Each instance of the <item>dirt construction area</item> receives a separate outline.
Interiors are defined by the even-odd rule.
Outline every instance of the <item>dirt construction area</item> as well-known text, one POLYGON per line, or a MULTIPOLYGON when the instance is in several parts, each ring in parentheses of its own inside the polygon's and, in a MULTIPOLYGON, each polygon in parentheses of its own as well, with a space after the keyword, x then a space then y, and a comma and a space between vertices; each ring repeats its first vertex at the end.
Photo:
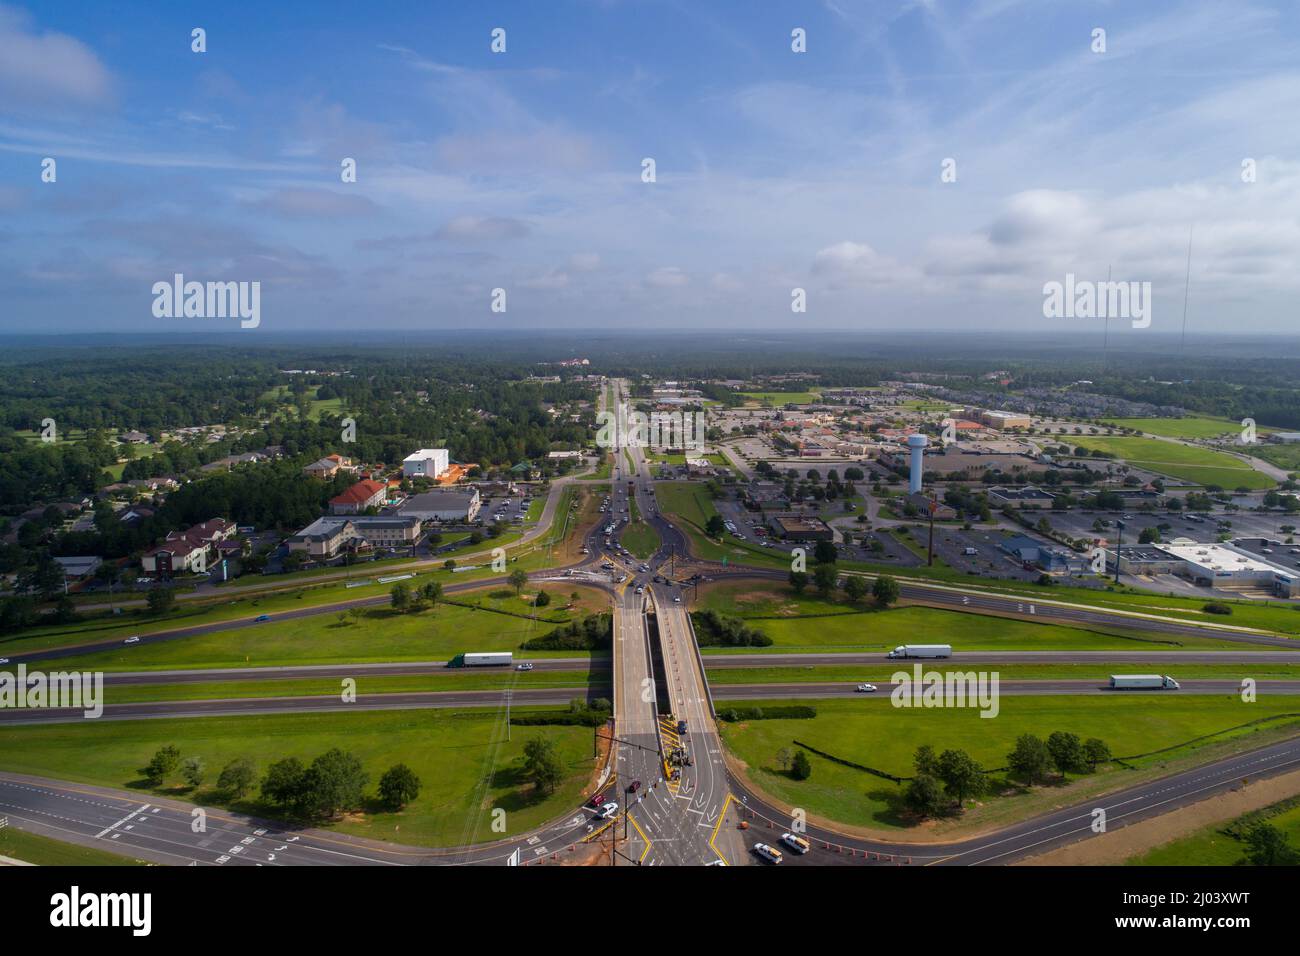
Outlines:
POLYGON ((1213 824, 1227 822, 1245 813, 1270 805, 1300 792, 1300 770, 1259 782, 1246 784, 1232 791, 1217 795, 1152 819, 1145 820, 1023 861, 1017 865, 1116 865, 1213 824))

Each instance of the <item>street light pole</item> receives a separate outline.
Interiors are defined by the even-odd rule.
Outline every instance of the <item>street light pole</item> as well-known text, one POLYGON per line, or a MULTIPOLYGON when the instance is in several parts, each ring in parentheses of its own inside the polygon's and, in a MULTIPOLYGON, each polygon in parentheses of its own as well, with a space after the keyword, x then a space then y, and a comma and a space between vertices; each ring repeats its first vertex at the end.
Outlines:
POLYGON ((1117 520, 1116 525, 1118 534, 1116 547, 1115 576, 1114 580, 1117 587, 1120 583, 1120 550, 1122 546, 1122 534, 1125 524, 1122 520, 1117 520))

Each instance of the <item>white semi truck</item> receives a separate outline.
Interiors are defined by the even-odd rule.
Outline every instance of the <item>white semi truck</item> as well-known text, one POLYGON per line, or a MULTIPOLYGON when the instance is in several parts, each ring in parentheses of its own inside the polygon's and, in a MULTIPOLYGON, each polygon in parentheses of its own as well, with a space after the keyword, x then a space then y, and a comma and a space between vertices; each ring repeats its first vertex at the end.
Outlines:
POLYGON ((887 659, 932 659, 947 658, 952 655, 952 646, 945 644, 910 644, 898 646, 887 654, 887 659))
POLYGON ((1114 689, 1179 689, 1179 683, 1171 677, 1159 675, 1111 675, 1109 679, 1109 688, 1114 689))
POLYGON ((463 666, 467 667, 480 666, 510 666, 513 662, 513 652, 490 652, 488 653, 464 653, 463 658, 463 666))

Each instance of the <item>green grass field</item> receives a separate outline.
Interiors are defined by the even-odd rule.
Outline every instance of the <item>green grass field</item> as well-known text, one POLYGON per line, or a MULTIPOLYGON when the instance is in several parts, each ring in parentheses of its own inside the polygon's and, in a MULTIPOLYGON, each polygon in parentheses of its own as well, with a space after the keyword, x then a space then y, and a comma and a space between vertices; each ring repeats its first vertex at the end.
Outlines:
MULTIPOLYGON (((1246 845, 1220 831, 1227 824, 1213 824, 1205 827, 1185 837, 1172 841, 1126 861, 1125 865, 1134 866, 1234 866, 1245 857, 1246 845)), ((1292 847, 1300 849, 1300 806, 1269 818, 1266 822, 1286 834, 1292 847)))
MULTIPOLYGON (((1222 435, 1238 435, 1241 431, 1241 425, 1239 421, 1209 416, 1190 416, 1182 418, 1119 418, 1106 420, 1105 424, 1118 427, 1132 428, 1148 434, 1172 438, 1191 439, 1213 438, 1222 435)), ((1265 434, 1268 429, 1258 429, 1265 434)), ((1063 436, 1063 441, 1069 439, 1063 436)))
POLYGON ((660 542, 659 534, 649 525, 643 521, 634 498, 630 505, 630 522, 620 535, 619 541, 631 554, 640 559, 647 559, 658 549, 660 542))
MULTIPOLYGON (((372 796, 381 773, 399 761, 408 765, 422 781, 421 795, 400 814, 372 808, 332 825, 338 830, 377 839, 432 846, 488 841, 524 832, 576 805, 593 766, 591 729, 567 727, 515 727, 508 742, 503 713, 475 712, 456 714, 427 710, 111 722, 0 729, 0 767, 12 771, 135 790, 142 798, 151 793, 192 800, 208 807, 226 805, 206 785, 194 793, 169 780, 162 790, 152 790, 139 771, 162 744, 174 744, 184 756, 199 756, 210 770, 211 780, 229 760, 246 756, 255 762, 259 777, 271 762, 292 755, 305 761, 333 747, 356 753, 368 770, 372 796), (540 735, 555 739, 568 776, 554 794, 540 798, 521 777, 520 758, 525 741, 540 735), (505 808, 506 834, 491 831, 491 811, 505 808)), ((263 805, 254 794, 232 808, 257 815, 274 816, 274 808, 263 805)))
POLYGON ((738 393, 744 398, 752 402, 765 405, 780 406, 791 404, 801 405, 816 402, 820 397, 820 393, 811 391, 795 392, 762 391, 764 392, 746 392, 738 393))
POLYGON ((1246 464, 1226 454, 1210 449, 1179 444, 1152 438, 1097 436, 1070 436, 1067 440, 1071 446, 1112 453, 1134 466, 1205 485, 1215 484, 1228 489, 1243 487, 1254 489, 1272 488, 1276 483, 1267 476, 1253 470, 1246 464))
POLYGON ((1269 444, 1256 444, 1247 450, 1251 455, 1291 472, 1300 471, 1300 444, 1269 444))
MULTIPOLYGON (((509 689, 573 688, 575 697, 584 695, 597 678, 590 670, 521 672, 508 668, 487 671, 454 669, 445 674, 398 676, 369 676, 362 670, 348 676, 355 679, 357 693, 365 695, 413 692, 432 692, 509 689)), ((141 684, 108 686, 105 692, 105 703, 110 704, 157 701, 315 696, 335 696, 340 695, 344 674, 332 678, 190 682, 170 684, 141 684)), ((609 671, 604 671, 599 678, 606 686, 609 682, 609 671)))
MULTIPOLYGON (((1003 697, 997 719, 982 719, 974 709, 895 709, 887 698, 864 695, 858 699, 817 701, 818 716, 810 720, 764 720, 720 725, 725 744, 746 765, 754 782, 781 800, 814 814, 856 825, 893 830, 904 825, 895 804, 902 787, 886 780, 809 753, 813 772, 807 781, 797 781, 776 767, 776 754, 797 740, 835 756, 900 776, 911 776, 914 749, 926 743, 938 750, 962 748, 988 769, 1002 767, 1019 734, 1030 733, 1045 737, 1056 729, 1103 739, 1117 756, 1128 756, 1176 745, 1262 717, 1300 711, 1300 697, 1272 697, 1247 705, 1234 696, 1116 698, 1079 696, 1003 697)), ((985 798, 994 816, 1021 811, 1023 797, 985 798)), ((1176 753, 1136 761, 1140 769, 1178 758, 1176 753)), ((1225 736, 1248 739, 1266 732, 1237 728, 1225 736)), ((1096 776, 1118 777, 1116 784, 1128 782, 1127 771, 1110 769, 1096 776)), ((966 823, 978 823, 982 813, 968 811, 966 823)), ((1054 802, 1061 800, 1048 789, 1045 797, 1054 802)), ((1300 726, 1296 718, 1288 726, 1300 726)))
POLYGON ((42 866, 132 866, 147 865, 141 860, 54 839, 8 826, 0 830, 0 856, 7 857, 42 866))
POLYGON ((725 585, 709 589, 701 598, 700 606, 744 618, 752 625, 767 633, 775 643, 769 648, 704 648, 704 654, 748 653, 886 651, 903 643, 949 643, 956 650, 1151 650, 1223 647, 1241 649, 1244 645, 1206 638, 1179 638, 1177 645, 1162 637, 1114 629, 1090 630, 917 606, 895 607, 883 612, 811 596, 796 599, 788 587, 780 585, 757 591, 750 585, 725 585))
POLYGON ((546 633, 574 615, 563 608, 574 589, 582 595, 577 612, 603 610, 608 604, 602 593, 572 586, 556 585, 547 589, 554 601, 538 615, 553 621, 527 619, 489 610, 505 608, 517 614, 529 613, 528 599, 536 590, 527 588, 520 599, 508 587, 448 596, 452 600, 483 604, 480 608, 441 603, 431 610, 399 614, 385 607, 365 608, 360 619, 328 613, 287 620, 273 620, 257 626, 66 658, 60 664, 108 670, 136 670, 238 666, 274 666, 297 663, 342 663, 414 660, 444 661, 466 651, 513 651, 522 656, 585 656, 584 652, 548 652, 544 654, 518 651, 520 642, 546 633))

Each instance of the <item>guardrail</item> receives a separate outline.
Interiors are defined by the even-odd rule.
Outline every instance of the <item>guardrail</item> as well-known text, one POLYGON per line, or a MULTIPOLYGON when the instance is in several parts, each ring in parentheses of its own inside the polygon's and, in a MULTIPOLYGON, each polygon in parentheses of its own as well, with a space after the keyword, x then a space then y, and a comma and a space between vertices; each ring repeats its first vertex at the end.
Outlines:
POLYGON ((700 677, 704 687, 710 710, 710 714, 716 721, 717 713, 710 685, 705 672, 705 666, 694 629, 690 611, 683 608, 683 613, 686 619, 688 632, 693 652, 699 669, 700 677))

